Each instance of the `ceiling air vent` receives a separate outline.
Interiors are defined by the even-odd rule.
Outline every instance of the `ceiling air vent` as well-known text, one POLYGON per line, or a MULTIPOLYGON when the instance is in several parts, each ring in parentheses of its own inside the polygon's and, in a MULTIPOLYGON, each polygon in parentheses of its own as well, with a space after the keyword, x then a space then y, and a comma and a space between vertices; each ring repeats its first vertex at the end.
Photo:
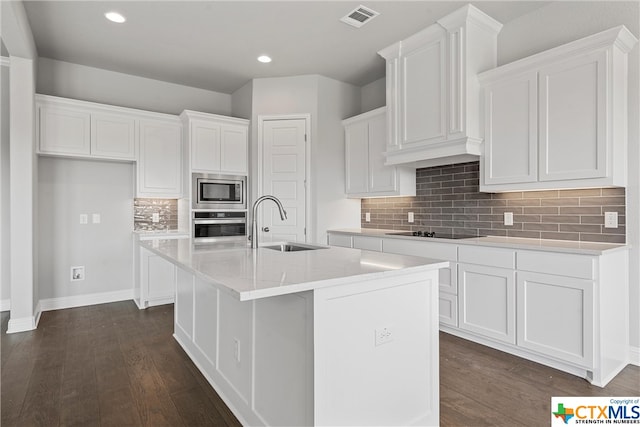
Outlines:
POLYGON ((347 24, 358 28, 362 26, 374 18, 379 15, 379 13, 367 7, 360 5, 348 14, 339 20, 347 24))

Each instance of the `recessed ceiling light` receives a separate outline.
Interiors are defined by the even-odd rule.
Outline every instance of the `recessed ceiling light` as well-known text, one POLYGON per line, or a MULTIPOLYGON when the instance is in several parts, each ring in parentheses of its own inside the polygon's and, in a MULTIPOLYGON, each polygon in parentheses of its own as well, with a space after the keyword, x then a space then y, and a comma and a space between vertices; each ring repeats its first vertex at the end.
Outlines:
POLYGON ((272 61, 272 60, 269 56, 265 55, 262 55, 258 57, 257 60, 263 63, 268 63, 272 61))
POLYGON ((117 12, 112 11, 110 12, 105 13, 105 17, 109 20, 115 23, 123 23, 127 20, 124 16, 117 12))

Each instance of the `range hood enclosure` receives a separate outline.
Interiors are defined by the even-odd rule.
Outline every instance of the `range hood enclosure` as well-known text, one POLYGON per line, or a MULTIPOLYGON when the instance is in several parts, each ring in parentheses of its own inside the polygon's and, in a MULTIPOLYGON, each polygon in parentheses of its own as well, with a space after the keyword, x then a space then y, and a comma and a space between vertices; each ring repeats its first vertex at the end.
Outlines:
POLYGON ((480 89, 476 74, 497 67, 497 36, 502 27, 500 23, 473 6, 467 5, 442 18, 431 26, 378 52, 386 61, 386 89, 388 116, 388 148, 386 154, 386 164, 391 165, 412 163, 417 167, 423 167, 477 160, 481 153, 482 133, 480 115, 480 89))

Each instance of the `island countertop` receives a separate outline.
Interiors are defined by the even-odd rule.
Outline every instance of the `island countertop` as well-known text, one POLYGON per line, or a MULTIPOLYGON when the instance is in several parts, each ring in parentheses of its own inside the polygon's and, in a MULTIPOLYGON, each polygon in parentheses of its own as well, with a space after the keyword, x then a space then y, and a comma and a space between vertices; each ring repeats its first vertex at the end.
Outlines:
POLYGON ((265 248, 252 249, 244 242, 194 245, 191 239, 170 239, 164 240, 141 241, 140 246, 157 254, 178 266, 193 273, 202 279, 222 287, 242 301, 250 300, 305 291, 348 283, 365 278, 371 279, 400 274, 404 271, 431 270, 448 267, 447 261, 411 256, 382 253, 363 250, 334 247, 322 247, 322 249, 293 252, 281 252, 265 248))

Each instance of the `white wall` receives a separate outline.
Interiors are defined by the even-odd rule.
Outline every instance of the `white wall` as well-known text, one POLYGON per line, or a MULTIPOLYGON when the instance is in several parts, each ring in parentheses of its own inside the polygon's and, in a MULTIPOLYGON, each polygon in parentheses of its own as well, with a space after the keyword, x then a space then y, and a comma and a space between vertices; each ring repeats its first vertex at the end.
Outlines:
POLYGON ((386 79, 383 77, 366 85, 361 88, 361 112, 366 112, 386 105, 386 79))
POLYGON ((8 59, 2 58, 2 64, 0 64, 0 129, 1 133, 0 140, 0 310, 8 310, 10 301, 10 246, 9 248, 10 237, 9 194, 10 194, 9 153, 10 138, 9 129, 9 90, 10 88, 8 59))
MULTIPOLYGON (((308 237, 311 242, 326 243, 326 230, 329 223, 338 228, 359 223, 359 203, 345 198, 344 191, 344 166, 338 166, 344 159, 344 135, 341 120, 359 112, 360 104, 359 88, 316 75, 307 75, 279 78, 254 79, 253 86, 251 147, 252 157, 252 176, 256 176, 258 161, 257 157, 258 149, 257 120, 259 115, 311 114, 311 197, 312 208, 310 225, 316 232, 308 237), (327 94, 321 95, 322 90, 327 90, 327 94), (342 191, 341 196, 337 194, 338 188, 342 191), (335 218, 340 218, 339 223, 335 223, 335 218)), ((253 201, 261 191, 253 185, 253 201)))
POLYGON ((177 115, 186 109, 216 114, 229 115, 231 111, 231 95, 111 71, 41 57, 38 62, 38 70, 37 93, 70 98, 177 115))
POLYGON ((253 94, 253 81, 250 81, 231 95, 231 116, 247 119, 251 119, 253 94))
POLYGON ((40 286, 40 298, 44 299, 128 290, 132 289, 133 267, 132 242, 133 218, 133 164, 47 157, 40 157, 38 164, 39 175, 38 192, 40 240, 38 245, 40 286), (70 282, 70 266, 85 266, 86 280, 70 282), (89 214, 89 224, 81 225, 78 218, 81 213, 89 214), (92 223, 92 213, 101 214, 101 222, 97 225, 92 223))
POLYGON ((360 110, 360 89, 352 85, 324 77, 319 76, 318 93, 318 137, 312 159, 313 178, 312 182, 318 214, 314 227, 316 231, 315 242, 326 243, 327 239, 326 230, 340 228, 359 228, 361 204, 359 199, 345 199, 345 151, 343 119, 359 114, 360 110))
MULTIPOLYGON (((640 36, 639 2, 554 2, 508 23, 503 28, 498 38, 498 61, 500 65, 516 60, 619 25, 624 24, 636 37, 640 36)), ((629 55, 629 121, 628 181, 626 210, 627 243, 631 245, 630 264, 630 345, 640 348, 640 262, 640 169, 640 133, 639 82, 640 47, 637 43, 629 55)))

